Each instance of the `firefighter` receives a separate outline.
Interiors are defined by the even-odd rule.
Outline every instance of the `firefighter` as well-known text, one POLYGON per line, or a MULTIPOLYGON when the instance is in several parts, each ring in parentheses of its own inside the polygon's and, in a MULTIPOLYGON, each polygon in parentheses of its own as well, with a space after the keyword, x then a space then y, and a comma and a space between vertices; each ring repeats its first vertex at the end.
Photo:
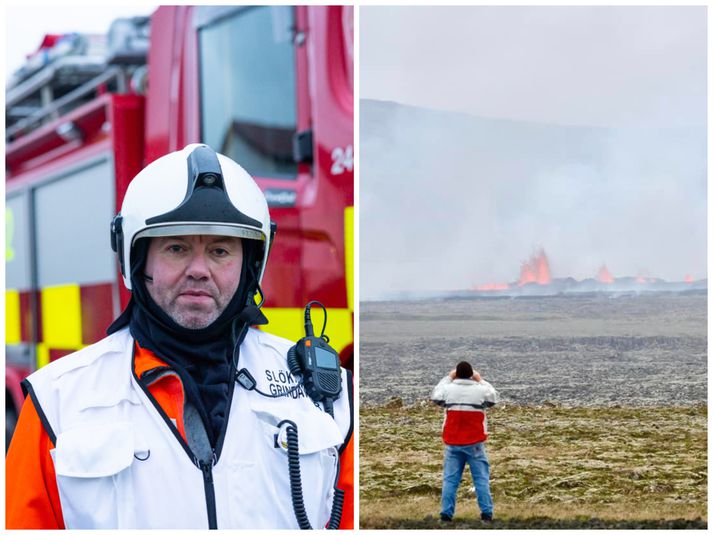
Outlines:
MULTIPOLYGON (((108 330, 108 338, 33 372, 22 385, 27 395, 7 457, 6 515, 8 528, 256 528, 335 527, 342 506, 336 489, 340 452, 351 439, 351 389, 346 387, 327 412, 323 403, 314 402, 285 360, 293 343, 253 328, 268 321, 259 309, 260 286, 273 236, 266 200, 255 182, 238 164, 204 145, 193 144, 156 160, 139 173, 129 186, 120 213, 112 223, 112 245, 117 253, 124 283, 133 294, 128 306, 108 330)), ((343 385, 352 379, 335 364, 343 385)))
POLYGON ((485 442, 488 436, 485 410, 498 402, 498 392, 474 370, 469 362, 462 361, 436 385, 431 396, 432 401, 446 408, 446 415, 442 433, 445 449, 443 476, 441 520, 445 522, 451 521, 455 512, 456 494, 466 462, 469 465, 481 513, 481 519, 486 522, 493 521, 493 505, 489 482, 490 466, 485 447, 485 442))

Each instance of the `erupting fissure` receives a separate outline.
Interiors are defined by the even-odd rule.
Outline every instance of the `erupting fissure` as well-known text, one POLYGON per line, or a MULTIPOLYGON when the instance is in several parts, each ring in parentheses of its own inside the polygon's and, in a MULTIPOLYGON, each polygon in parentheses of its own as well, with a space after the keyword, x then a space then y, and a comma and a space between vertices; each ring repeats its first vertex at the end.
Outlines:
MULTIPOLYGON (((549 261, 544 249, 540 248, 532 253, 529 258, 521 263, 519 280, 511 283, 491 283, 471 286, 472 290, 484 292, 514 290, 532 284, 538 285, 565 284, 577 283, 573 278, 561 279, 552 279, 549 261)), ((604 262, 598 270, 595 280, 600 284, 612 285, 621 284, 629 284, 634 283, 638 285, 667 284, 666 281, 650 276, 643 270, 635 277, 625 277, 618 279, 613 276, 604 262)), ((694 284, 694 278, 687 273, 683 281, 688 284, 694 284)), ((587 279, 582 283, 586 283, 593 279, 587 279)))
POLYGON ((613 277, 605 264, 602 264, 598 272, 597 277, 597 281, 602 282, 600 283, 610 284, 614 282, 614 277, 613 277))
POLYGON ((543 285, 551 283, 551 277, 549 263, 543 248, 537 252, 533 253, 527 261, 523 262, 521 269, 520 278, 517 285, 521 286, 532 282, 543 285))

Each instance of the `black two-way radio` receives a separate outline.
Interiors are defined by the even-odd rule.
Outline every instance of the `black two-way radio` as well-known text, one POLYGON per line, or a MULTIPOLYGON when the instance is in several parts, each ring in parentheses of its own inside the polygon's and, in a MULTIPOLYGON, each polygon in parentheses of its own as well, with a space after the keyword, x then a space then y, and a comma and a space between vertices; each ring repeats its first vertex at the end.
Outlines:
POLYGON ((296 343, 288 352, 287 361, 290 372, 294 375, 301 375, 303 385, 308 396, 315 402, 323 402, 326 412, 333 416, 332 404, 339 396, 341 392, 341 371, 338 354, 329 346, 329 338, 324 334, 327 320, 327 310, 319 301, 310 301, 305 308, 305 336, 296 343), (319 305, 324 311, 324 322, 322 332, 319 337, 315 337, 311 319, 311 308, 313 304, 319 305))
MULTIPOLYGON (((329 339, 325 332, 327 320, 327 310, 319 301, 310 301, 305 308, 305 337, 301 338, 288 352, 287 361, 291 374, 302 377, 302 383, 308 396, 316 403, 321 401, 327 413, 334 419, 333 403, 341 394, 341 371, 338 353, 328 345, 329 339), (315 337, 310 314, 312 304, 320 305, 324 312, 324 321, 322 331, 319 337, 315 337)), ((312 529, 305 510, 301 486, 301 478, 299 466, 297 428, 294 422, 287 422, 288 463, 289 467, 291 492, 295 516, 301 529, 312 529)), ((336 487, 339 477, 339 463, 337 463, 337 473, 335 478, 332 511, 327 529, 338 529, 343 509, 344 491, 336 487)))
POLYGON ((266 397, 281 397, 291 395, 300 388, 304 388, 307 395, 316 403, 322 402, 326 412, 333 416, 333 403, 339 396, 341 392, 341 371, 338 353, 329 344, 329 339, 325 332, 327 320, 327 310, 319 301, 310 301, 305 308, 305 336, 289 349, 287 357, 288 368, 293 375, 303 378, 296 386, 277 394, 266 393, 257 388, 257 383, 248 370, 243 368, 236 372, 236 381, 248 390, 253 390, 266 397), (319 337, 315 337, 311 319, 311 307, 314 303, 323 309, 325 317, 322 331, 319 337))

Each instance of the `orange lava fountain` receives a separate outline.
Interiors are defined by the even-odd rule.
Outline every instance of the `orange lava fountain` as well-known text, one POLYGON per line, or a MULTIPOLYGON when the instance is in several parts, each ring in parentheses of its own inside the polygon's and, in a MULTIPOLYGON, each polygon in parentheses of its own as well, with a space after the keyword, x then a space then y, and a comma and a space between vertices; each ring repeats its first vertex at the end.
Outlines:
POLYGON ((597 280, 602 283, 610 284, 614 282, 614 278, 613 277, 608 269, 604 263, 600 268, 597 275, 597 280))
POLYGON ((522 263, 520 278, 517 284, 519 287, 532 282, 542 285, 551 283, 551 274, 548 259, 543 249, 540 249, 539 252, 533 253, 527 261, 522 263))

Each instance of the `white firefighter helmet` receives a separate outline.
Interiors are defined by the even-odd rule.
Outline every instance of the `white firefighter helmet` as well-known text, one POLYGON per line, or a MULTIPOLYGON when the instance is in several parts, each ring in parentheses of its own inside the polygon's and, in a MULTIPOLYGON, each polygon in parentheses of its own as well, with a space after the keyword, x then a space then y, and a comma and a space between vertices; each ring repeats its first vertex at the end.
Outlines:
POLYGON ((257 283, 262 280, 274 230, 264 195, 250 175, 234 161, 203 144, 190 144, 182 150, 170 153, 154 161, 139 172, 129 185, 119 214, 111 221, 111 247, 117 252, 125 286, 131 291, 132 248, 137 239, 147 237, 189 235, 221 235, 261 241, 262 247, 257 283))

